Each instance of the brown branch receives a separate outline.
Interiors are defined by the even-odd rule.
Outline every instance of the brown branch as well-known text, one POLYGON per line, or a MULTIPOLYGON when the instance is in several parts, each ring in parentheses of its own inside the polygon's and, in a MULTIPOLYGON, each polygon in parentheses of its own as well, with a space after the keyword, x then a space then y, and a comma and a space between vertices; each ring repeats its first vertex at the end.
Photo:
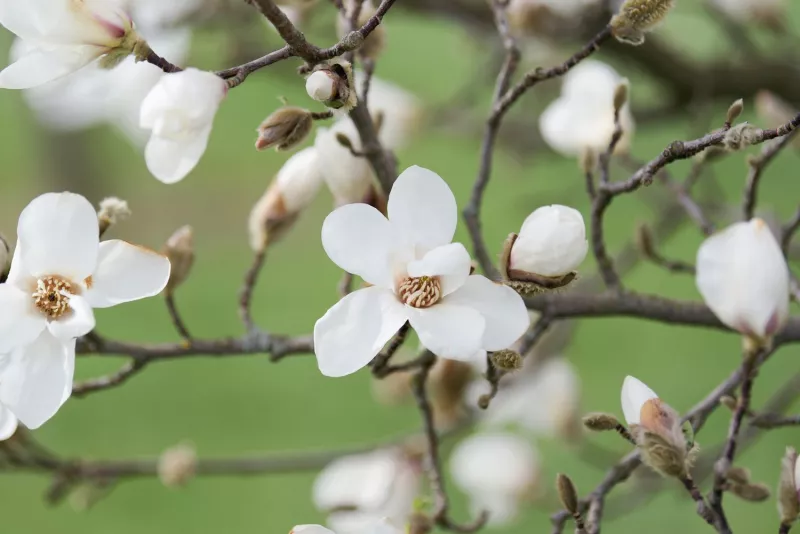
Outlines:
POLYGON ((165 294, 165 301, 169 314, 174 326, 180 335, 187 343, 191 344, 191 336, 180 314, 175 301, 174 293, 170 291, 165 294))
POLYGON ((788 256, 792 240, 795 234, 800 227, 800 209, 799 207, 793 216, 782 229, 781 236, 781 247, 785 256, 788 256))
POLYGON ((760 413, 750 421, 750 424, 755 427, 765 429, 769 429, 800 425, 800 415, 787 416, 783 416, 779 414, 767 413, 760 413))
POLYGON ((379 378, 383 378, 394 372, 397 372, 396 368, 393 368, 388 365, 391 359, 404 343, 410 330, 410 323, 406 322, 394 336, 384 351, 377 355, 370 363, 373 375, 379 378))
POLYGON ((253 295, 258 278, 265 262, 268 246, 266 241, 261 248, 256 252, 251 265, 246 272, 243 285, 240 292, 239 305, 239 311, 240 317, 248 332, 253 331, 255 327, 251 311, 253 295))
POLYGON ((81 398, 91 393, 116 387, 121 385, 128 381, 131 377, 144 369, 148 362, 148 359, 132 359, 127 363, 118 371, 113 374, 76 383, 73 385, 72 396, 77 398, 81 398))
POLYGON ((798 130, 793 130, 778 140, 763 147, 761 154, 757 157, 750 159, 749 164, 749 171, 745 188, 743 195, 743 204, 742 211, 744 220, 749 220, 753 217, 757 200, 757 192, 758 186, 765 170, 774 159, 778 156, 780 152, 792 142, 798 130))
POLYGON ((183 69, 180 67, 173 64, 164 58, 160 56, 148 47, 147 52, 144 58, 145 61, 156 66, 166 73, 172 73, 181 72, 183 69))
POLYGON ((688 475, 680 479, 686 489, 689 493, 692 499, 696 502, 697 508, 697 514, 706 521, 709 525, 715 526, 715 518, 713 513, 709 507, 699 489, 690 475, 688 475))

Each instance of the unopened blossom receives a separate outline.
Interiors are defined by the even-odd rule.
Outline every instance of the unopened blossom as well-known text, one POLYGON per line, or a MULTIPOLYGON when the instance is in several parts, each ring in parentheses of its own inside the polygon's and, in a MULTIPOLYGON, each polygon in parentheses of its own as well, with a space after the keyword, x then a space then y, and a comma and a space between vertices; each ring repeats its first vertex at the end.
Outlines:
POLYGON ((330 259, 344 270, 359 276, 372 286, 351 293, 335 305, 314 325, 314 345, 319 368, 326 376, 342 376, 365 367, 407 320, 413 328, 423 346, 442 358, 470 361, 483 351, 504 349, 516 341, 526 330, 530 322, 524 303, 517 293, 480 275, 470 275, 472 267, 469 254, 463 245, 451 242, 457 225, 457 207, 452 191, 436 173, 419 167, 411 167, 401 174, 395 182, 388 200, 388 220, 376 209, 365 204, 352 204, 340 207, 327 217, 322 227, 322 244, 330 259))
POLYGON ((375 182, 374 173, 367 159, 353 154, 350 150, 341 144, 337 136, 346 136, 354 150, 359 151, 361 147, 360 137, 355 126, 349 118, 345 118, 336 122, 329 128, 318 128, 314 143, 323 179, 333 195, 336 205, 341 206, 347 204, 365 202, 371 202, 375 195, 375 182))
POLYGON ((785 455, 782 459, 781 466, 777 497, 778 503, 778 508, 782 523, 790 525, 797 519, 800 512, 800 462, 798 462, 798 455, 795 449, 791 447, 787 447, 785 455))
POLYGON ((145 151, 145 158, 149 169, 154 176, 165 183, 174 183, 184 178, 197 164, 206 150, 214 119, 220 104, 227 93, 227 84, 223 79, 212 73, 191 68, 163 76, 142 102, 140 121, 141 127, 151 130, 151 136, 145 151))
POLYGON ((631 433, 642 453, 643 459, 651 467, 664 474, 672 476, 684 476, 688 467, 688 448, 679 415, 675 410, 665 403, 646 385, 632 376, 627 376, 624 381, 621 393, 621 405, 631 433))
MULTIPOLYGON (((549 105, 539 118, 539 128, 546 143, 554 150, 566 156, 581 156, 587 149, 599 154, 606 151, 609 145, 615 128, 614 117, 614 98, 617 87, 624 81, 613 68, 599 61, 587 60, 582 62, 570 71, 564 78, 560 97, 549 105)), ((616 148, 620 152, 628 149, 634 129, 634 121, 627 103, 621 108, 620 117, 623 134, 616 148)))
POLYGON ((106 66, 111 66, 132 52, 138 38, 131 19, 125 8, 126 0, 25 0, 1 0, 0 5, 0 23, 27 43, 26 52, 0 73, 0 87, 11 89, 21 89, 38 86, 76 71, 102 56, 106 56, 106 66))
POLYGON ((319 190, 323 180, 317 150, 313 147, 308 147, 291 156, 284 164, 273 181, 251 211, 248 226, 251 247, 256 251, 260 250, 269 242, 273 242, 292 225, 297 216, 311 204, 319 190))
POLYGON ((533 496, 539 476, 540 467, 538 453, 530 442, 516 435, 507 433, 488 433, 473 435, 459 442, 454 450, 450 459, 450 470, 455 483, 470 498, 470 506, 474 513, 488 512, 488 524, 497 525, 508 524, 516 518, 520 504, 533 496))
POLYGON ((336 60, 331 62, 318 65, 306 80, 306 91, 311 98, 320 102, 331 108, 349 112, 357 103, 358 98, 354 82, 354 75, 352 66, 349 62, 342 60, 336 60))
POLYGON ((526 279, 531 277, 560 278, 576 270, 585 258, 588 250, 585 225, 581 212, 566 206, 552 205, 538 208, 526 218, 518 235, 513 242, 507 268, 510 279, 526 279))
POLYGON ((363 534, 385 517, 397 524, 405 524, 413 510, 413 505, 419 491, 421 470, 418 461, 401 448, 386 448, 366 453, 342 457, 327 465, 318 476, 314 483, 312 499, 316 508, 327 514, 327 524, 338 534, 363 534))
POLYGON ((7 407, 29 428, 37 428, 54 414, 71 393, 76 338, 91 332, 95 324, 93 308, 103 308, 155 295, 165 287, 171 270, 168 260, 155 252, 118 240, 99 242, 99 224, 95 210, 84 197, 70 193, 48 193, 34 199, 21 213, 17 229, 18 243, 7 282, 0 285, 0 353, 10 353, 9 361, 0 372, 0 403, 7 407))
POLYGON ((698 250, 696 284, 707 305, 725 325, 755 340, 766 341, 780 331, 788 319, 790 282, 788 266, 779 245, 766 223, 760 219, 753 219, 747 222, 739 222, 706 239, 698 250))

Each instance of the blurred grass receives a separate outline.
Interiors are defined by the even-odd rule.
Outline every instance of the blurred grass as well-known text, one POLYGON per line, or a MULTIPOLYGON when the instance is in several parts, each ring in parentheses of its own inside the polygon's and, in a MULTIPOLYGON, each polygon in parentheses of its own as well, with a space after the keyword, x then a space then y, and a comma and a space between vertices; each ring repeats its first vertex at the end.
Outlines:
MULTIPOLYGON (((155 456, 178 441, 192 440, 201 455, 235 455, 265 451, 297 451, 379 441, 420 427, 413 407, 385 408, 372 400, 367 372, 336 380, 321 377, 312 356, 292 357, 274 366, 263 356, 232 358, 196 358, 155 364, 123 387, 72 401, 35 436, 62 454, 101 458, 155 456)), ((250 257, 244 229, 248 212, 286 156, 252 151, 253 127, 276 106, 279 94, 303 106, 308 102, 299 80, 288 75, 295 66, 286 64, 256 74, 229 96, 220 112, 208 152, 197 170, 182 183, 166 187, 148 175, 142 158, 107 128, 86 133, 102 180, 95 191, 80 191, 95 201, 112 192, 130 201, 135 217, 114 229, 113 234, 157 248, 178 225, 195 225, 198 260, 192 277, 177 297, 190 329, 206 338, 241 333, 236 312, 236 294, 250 257)), ((167 490, 155 480, 126 481, 87 514, 66 505, 47 509, 41 498, 49 482, 42 476, 1 474, 0 479, 0 517, 7 532, 110 534, 194 532, 286 532, 295 524, 323 521, 309 501, 313 474, 197 479, 182 491, 167 490)), ((633 319, 600 319, 582 322, 566 353, 583 378, 583 409, 619 412, 618 390, 626 373, 640 377, 679 410, 688 409, 739 364, 737 337, 698 329, 669 327, 633 319)), ((317 235, 331 201, 325 192, 287 240, 274 248, 264 271, 254 310, 258 323, 277 333, 306 333, 336 298, 335 286, 340 274, 323 252, 317 235)), ((391 42, 377 73, 416 92, 433 109, 447 102, 479 66, 483 44, 457 26, 393 11, 388 20, 391 42)), ((494 252, 530 211, 544 203, 565 202, 589 213, 577 164, 548 154, 525 157, 500 149, 484 210, 485 235, 494 252)), ((0 101, 6 132, 0 151, 3 167, 0 231, 11 236, 19 210, 34 196, 54 187, 43 164, 51 154, 17 92, 3 92, 0 101)), ((460 135, 432 122, 400 154, 401 168, 414 163, 436 170, 450 183, 463 207, 476 172, 479 138, 473 131, 460 135)), ((606 524, 606 531, 660 533, 707 531, 677 485, 617 522, 606 524)), ((163 303, 154 299, 98 313, 99 331, 107 336, 140 341, 175 340, 163 303)), ((770 170, 763 184, 760 207, 788 217, 800 197, 796 153, 786 153, 770 170)), ((543 483, 549 486, 557 471, 571 474, 583 495, 599 481, 606 467, 587 464, 561 443, 543 441, 543 483)), ((663 31, 704 57, 720 50, 722 39, 708 20, 696 18, 685 1, 663 31)), ((773 431, 740 459, 771 487, 777 479, 780 454, 800 433, 791 429, 773 431)), ((618 199, 607 218, 610 247, 615 251, 633 236, 634 221, 651 219, 655 208, 638 194, 618 199)), ((685 299, 698 299, 691 277, 676 277, 642 264, 626 278, 628 287, 685 299)), ((634 147, 635 156, 648 160, 674 139, 693 136, 689 117, 679 115, 666 123, 640 128, 634 147)), ((753 506, 728 497, 731 522, 742 532, 772 531, 778 522, 772 502, 753 506)), ((755 391, 757 406, 797 367, 798 349, 786 347, 762 372, 755 391)), ((744 155, 735 155, 715 167, 726 198, 737 204, 745 175, 744 155)), ((666 254, 691 261, 701 238, 693 228, 686 228, 663 247, 666 254)), ((527 511, 517 525, 499 532, 546 532, 553 505, 527 511)), ((110 372, 122 362, 111 358, 83 357, 78 362, 79 379, 110 372)), ((213 68, 220 41, 203 33, 196 38, 196 64, 213 68)), ((721 409, 699 436, 700 443, 709 447, 723 438, 728 415, 721 409)), ((612 436, 601 435, 589 439, 622 455, 627 449, 612 436)), ((456 517, 466 517, 462 500, 456 500, 456 517)), ((617 64, 623 75, 632 77, 636 94, 636 74, 617 64)), ((681 177, 687 164, 677 164, 672 171, 681 177)), ((466 240, 463 227, 457 237, 466 240)))

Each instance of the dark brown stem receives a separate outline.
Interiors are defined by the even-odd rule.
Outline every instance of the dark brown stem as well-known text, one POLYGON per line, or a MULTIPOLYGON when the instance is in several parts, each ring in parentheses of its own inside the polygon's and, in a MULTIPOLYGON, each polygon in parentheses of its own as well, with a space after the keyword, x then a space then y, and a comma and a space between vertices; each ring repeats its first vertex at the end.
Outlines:
POLYGON ((697 514, 707 522, 710 525, 714 526, 715 522, 714 514, 708 506, 701 492, 690 475, 687 475, 680 479, 686 489, 689 493, 691 497, 697 504, 697 514))
POLYGON ((177 308, 173 292, 167 292, 165 295, 165 302, 172 322, 179 334, 187 343, 191 344, 191 336, 177 308))
POLYGON ((149 63, 154 65, 162 70, 166 73, 172 73, 181 72, 183 69, 180 67, 173 64, 164 58, 160 56, 151 49, 149 49, 145 57, 145 61, 149 63))
POLYGON ((781 242, 781 247, 785 256, 788 256, 789 251, 793 237, 800 228, 800 209, 799 207, 793 216, 782 229, 781 242))
POLYGON ((252 316, 252 298, 259 275, 265 262, 268 247, 268 243, 264 243, 260 250, 255 254, 252 264, 246 272, 243 285, 240 292, 239 307, 240 317, 244 324, 248 332, 254 331, 255 325, 252 316))
POLYGON ((750 168, 743 196, 743 203, 742 212, 744 220, 749 220, 753 217, 757 200, 758 186, 765 170, 774 159, 778 156, 780 152, 792 142, 797 131, 795 130, 776 141, 765 146, 758 157, 750 160, 749 165, 750 168))
POLYGON ((410 325, 407 321, 394 336, 384 351, 377 355, 370 363, 373 375, 381 379, 391 373, 389 365, 391 359, 404 343, 410 330, 410 325))

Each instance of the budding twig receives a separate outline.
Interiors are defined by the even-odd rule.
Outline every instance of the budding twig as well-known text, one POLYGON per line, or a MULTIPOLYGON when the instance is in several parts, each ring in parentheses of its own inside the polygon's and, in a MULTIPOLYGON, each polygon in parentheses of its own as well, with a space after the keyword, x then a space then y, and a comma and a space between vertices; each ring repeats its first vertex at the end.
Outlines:
POLYGON ((191 343, 191 335, 188 330, 177 307, 173 292, 167 292, 165 295, 165 302, 171 319, 176 329, 182 338, 190 345, 191 343))
POLYGON ((744 220, 750 220, 753 216, 757 200, 758 186, 765 170, 769 165, 784 148, 790 145, 798 131, 794 130, 786 135, 770 144, 764 146, 759 156, 749 160, 749 164, 750 170, 747 179, 745 189, 743 195, 743 204, 742 211, 744 220))

